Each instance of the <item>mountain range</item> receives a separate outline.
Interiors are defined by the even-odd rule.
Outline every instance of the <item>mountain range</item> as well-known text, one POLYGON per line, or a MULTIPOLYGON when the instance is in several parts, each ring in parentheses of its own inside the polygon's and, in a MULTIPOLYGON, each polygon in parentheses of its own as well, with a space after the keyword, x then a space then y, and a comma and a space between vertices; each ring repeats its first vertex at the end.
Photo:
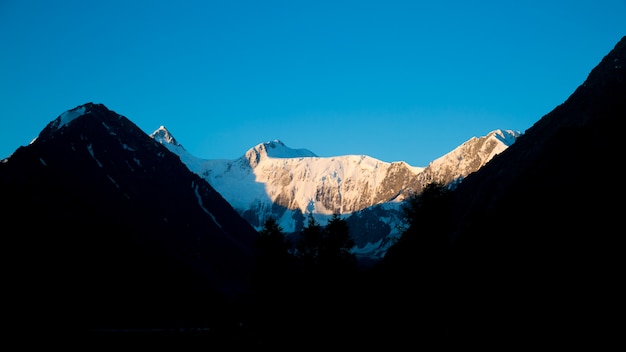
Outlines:
POLYGON ((67 111, 51 121, 29 145, 19 148, 8 158, 0 161, 0 183, 3 201, 8 205, 0 216, 12 252, 10 257, 21 270, 14 274, 11 297, 29 298, 24 309, 29 324, 54 326, 54 331, 99 331, 114 326, 117 330, 149 326, 225 324, 236 303, 249 292, 256 259, 255 243, 264 221, 270 217, 278 218, 288 237, 303 229, 306 214, 314 214, 323 225, 335 213, 345 216, 353 234, 356 245, 354 251, 362 258, 380 260, 400 233, 403 201, 422 189, 429 180, 438 180, 452 186, 512 144, 520 134, 512 131, 494 131, 484 137, 472 139, 425 167, 413 167, 403 162, 386 163, 364 155, 352 155, 322 158, 305 149, 291 149, 278 140, 256 145, 237 160, 201 160, 190 155, 163 126, 148 136, 127 118, 101 104, 87 103, 67 111), (54 321, 56 316, 65 316, 64 325, 54 321), (49 294, 47 287, 60 287, 49 294))
POLYGON ((310 150, 290 148, 279 140, 275 140, 255 145, 236 160, 206 160, 195 157, 188 152, 165 127, 161 126, 150 136, 176 154, 190 170, 207 180, 255 229, 260 230, 268 218, 273 217, 288 235, 296 234, 302 230, 310 213, 320 224, 325 224, 335 214, 341 215, 350 224, 351 236, 355 242, 354 252, 363 257, 380 259, 398 236, 404 221, 403 202, 418 193, 430 182, 439 182, 452 188, 465 177, 478 169, 515 142, 522 133, 511 130, 495 130, 482 137, 473 137, 453 150, 423 167, 412 166, 404 162, 386 162, 364 155, 349 155, 329 157, 319 157, 310 150))
POLYGON ((397 163, 384 163, 363 155, 322 158, 307 150, 293 150, 278 141, 259 144, 235 160, 199 160, 187 154, 163 127, 148 136, 128 119, 99 104, 87 103, 63 113, 46 126, 35 140, 0 162, 0 192, 4 206, 0 216, 5 249, 4 277, 9 332, 75 337, 80 333, 165 328, 170 332, 185 326, 206 327, 207 334, 233 346, 390 348, 441 346, 543 346, 593 346, 619 339, 622 298, 621 191, 616 164, 622 156, 623 145, 615 135, 626 112, 626 40, 624 36, 566 101, 541 118, 522 134, 499 130, 466 143, 423 168, 397 163), (298 270, 300 277, 287 276, 260 296, 253 283, 258 256, 259 223, 269 215, 285 220, 294 214, 350 214, 346 220, 368 211, 382 219, 387 213, 375 213, 386 206, 404 204, 403 199, 420 200, 413 212, 423 216, 404 230, 375 265, 355 276, 317 276, 298 270), (439 180, 450 186, 424 198, 427 183, 439 180), (230 186, 236 183, 253 196, 245 197, 230 186), (255 190, 250 182, 258 179, 266 183, 255 190), (274 209, 258 211, 270 203, 274 209))

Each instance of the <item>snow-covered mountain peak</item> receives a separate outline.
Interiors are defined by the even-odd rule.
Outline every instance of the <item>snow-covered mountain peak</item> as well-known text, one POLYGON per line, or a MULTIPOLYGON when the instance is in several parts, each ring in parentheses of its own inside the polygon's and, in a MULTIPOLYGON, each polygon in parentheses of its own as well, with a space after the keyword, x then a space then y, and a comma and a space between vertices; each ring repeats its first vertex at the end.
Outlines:
POLYGON ((195 172, 201 168, 198 164, 202 162, 201 160, 195 157, 188 153, 185 149, 174 137, 165 126, 161 125, 160 127, 149 135, 154 140, 164 146, 169 150, 174 153, 178 155, 181 160, 187 165, 189 169, 195 172))
POLYGON ((260 151, 264 151, 267 156, 271 158, 289 158, 312 157, 317 157, 317 155, 307 149, 293 149, 288 147, 280 140, 277 139, 272 141, 266 142, 258 145, 254 148, 260 151))
POLYGON ((497 129, 487 134, 487 138, 491 138, 492 137, 497 139, 507 146, 509 146, 513 144, 518 137, 522 134, 520 131, 508 130, 497 129))
POLYGON ((275 158, 279 159, 313 157, 317 157, 317 155, 307 149, 293 149, 288 147, 280 140, 276 139, 276 140, 261 143, 250 149, 245 153, 244 157, 248 162, 251 167, 255 167, 263 160, 267 158, 275 158))
POLYGON ((181 144, 177 142, 173 135, 162 125, 150 135, 154 140, 164 145, 169 144, 182 148, 181 144))
POLYGON ((484 165, 496 155, 502 152, 515 142, 516 139, 522 134, 518 131, 497 129, 490 132, 484 136, 471 138, 448 153, 430 163, 425 170, 425 174, 429 177, 428 181, 433 180, 438 180, 448 184, 454 184, 461 181, 465 177, 484 165))

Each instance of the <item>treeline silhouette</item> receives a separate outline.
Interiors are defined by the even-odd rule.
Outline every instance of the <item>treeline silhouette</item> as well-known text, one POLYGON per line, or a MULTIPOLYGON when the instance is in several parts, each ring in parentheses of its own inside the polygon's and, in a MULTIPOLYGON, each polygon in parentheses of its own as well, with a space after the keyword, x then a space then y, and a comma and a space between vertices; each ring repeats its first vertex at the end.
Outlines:
POLYGON ((307 226, 295 238, 287 237, 275 219, 271 218, 266 221, 256 244, 258 258, 251 292, 247 302, 241 332, 247 341, 259 345, 288 346, 295 341, 309 347, 335 345, 371 347, 376 345, 385 347, 400 346, 408 341, 443 339, 449 331, 449 272, 450 246, 448 240, 450 190, 441 183, 429 184, 419 195, 412 196, 405 206, 406 225, 400 237, 380 262, 373 266, 359 267, 356 256, 349 251, 354 245, 346 221, 337 214, 323 227, 309 214, 307 226))

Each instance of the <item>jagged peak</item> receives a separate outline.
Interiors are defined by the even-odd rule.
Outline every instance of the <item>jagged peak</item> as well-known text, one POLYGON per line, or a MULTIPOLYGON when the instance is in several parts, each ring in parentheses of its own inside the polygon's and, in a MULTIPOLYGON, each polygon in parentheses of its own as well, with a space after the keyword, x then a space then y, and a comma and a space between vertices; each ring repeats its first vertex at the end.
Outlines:
POLYGON ((476 143, 478 141, 484 141, 492 138, 497 140, 504 145, 509 146, 513 144, 518 137, 522 135, 521 131, 498 129, 491 131, 485 135, 479 136, 474 136, 469 139, 465 142, 455 148, 455 150, 464 148, 469 145, 476 143))
POLYGON ((488 133, 485 137, 490 138, 492 137, 497 139, 504 144, 508 146, 512 145, 518 137, 522 135, 522 132, 514 130, 509 130, 497 129, 488 133))
POLYGON ((462 156, 472 150, 486 148, 481 155, 485 155, 487 159, 491 159, 496 154, 511 146, 522 134, 521 132, 513 130, 496 129, 482 136, 478 137, 474 136, 444 155, 430 162, 427 168, 440 168, 442 164, 448 163, 453 159, 455 164, 462 160, 466 160, 467 162, 471 162, 470 158, 462 156), (496 140, 495 144, 486 142, 496 140))
POLYGON ((177 141, 174 137, 165 126, 161 125, 158 129, 153 132, 150 136, 152 138, 156 141, 163 145, 168 144, 173 145, 178 147, 182 147, 183 146, 179 143, 177 141))

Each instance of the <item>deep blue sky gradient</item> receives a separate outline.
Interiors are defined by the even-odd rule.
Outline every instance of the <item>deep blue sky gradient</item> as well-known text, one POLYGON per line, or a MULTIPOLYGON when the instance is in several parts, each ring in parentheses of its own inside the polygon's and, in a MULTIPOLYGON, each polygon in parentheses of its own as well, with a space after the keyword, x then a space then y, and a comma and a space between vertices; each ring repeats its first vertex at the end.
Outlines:
POLYGON ((321 156, 365 154, 388 162, 402 160, 414 166, 424 166, 472 137, 484 135, 497 128, 523 131, 566 99, 626 32, 626 0, 578 1, 324 1, 132 1, 54 1, 0 0, 0 159, 8 156, 20 146, 28 144, 49 122, 67 110, 87 102, 101 103, 132 120, 148 134, 163 125, 195 156, 208 159, 235 159, 256 144, 278 138, 291 148, 306 148, 321 156))

